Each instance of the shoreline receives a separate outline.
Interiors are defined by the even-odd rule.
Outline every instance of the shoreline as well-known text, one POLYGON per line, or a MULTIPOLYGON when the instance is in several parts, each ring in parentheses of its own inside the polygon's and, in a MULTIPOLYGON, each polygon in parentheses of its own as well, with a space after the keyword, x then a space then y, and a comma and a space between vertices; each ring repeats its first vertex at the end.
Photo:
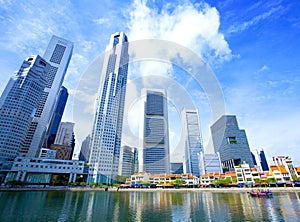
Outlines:
MULTIPOLYGON (((273 193, 292 192, 300 192, 300 187, 269 187, 263 188, 265 187, 257 188, 181 188, 177 189, 173 188, 122 188, 118 189, 113 187, 114 188, 108 188, 107 192, 166 192, 202 192, 225 193, 242 193, 251 191, 253 189, 270 189, 273 193)), ((82 192, 99 191, 105 192, 105 188, 101 188, 79 187, 49 187, 41 188, 43 187, 29 188, 24 187, 14 188, 4 188, 0 188, 0 192, 11 192, 34 191, 78 191, 82 192)))

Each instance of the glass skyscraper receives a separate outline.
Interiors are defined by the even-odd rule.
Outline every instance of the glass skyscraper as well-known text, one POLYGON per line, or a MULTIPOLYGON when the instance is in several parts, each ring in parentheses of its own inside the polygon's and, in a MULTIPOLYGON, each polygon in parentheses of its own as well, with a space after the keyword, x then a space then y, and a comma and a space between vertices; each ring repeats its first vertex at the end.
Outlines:
POLYGON ((88 177, 88 183, 95 182, 110 183, 116 177, 118 173, 121 139, 123 119, 124 108, 126 88, 129 56, 128 53, 128 40, 126 35, 123 32, 112 34, 104 60, 103 65, 100 82, 98 101, 94 122, 91 141, 91 149, 89 161, 91 165, 88 177))
POLYGON ((198 177, 204 172, 200 172, 200 152, 203 152, 202 137, 201 138, 199 119, 198 121, 199 117, 197 110, 188 110, 184 109, 182 112, 182 120, 183 134, 185 141, 185 151, 183 169, 184 167, 184 173, 190 173, 194 175, 198 177))
POLYGON ((142 89, 142 97, 145 98, 143 117, 143 121, 141 125, 140 136, 141 141, 139 153, 141 159, 143 159, 139 161, 141 163, 139 171, 142 171, 153 174, 170 173, 170 165, 169 142, 168 115, 166 91, 157 89, 142 89))
POLYGON ((32 56, 26 59, 19 70, 9 81, 0 99, 0 170, 5 170, 9 169, 15 157, 19 155, 20 148, 30 127, 31 122, 37 112, 40 99, 47 83, 46 76, 50 67, 48 63, 44 59, 37 55, 38 56, 32 56))
POLYGON ((226 168, 230 170, 234 169, 234 166, 240 164, 244 161, 252 167, 254 167, 253 161, 251 153, 245 131, 240 129, 237 122, 236 116, 230 115, 224 115, 216 121, 211 127, 211 131, 214 148, 215 153, 219 152, 222 164, 226 168))
POLYGON ((21 156, 35 157, 39 155, 40 149, 42 146, 57 103, 60 89, 66 73, 72 54, 73 47, 73 43, 64 39, 60 38, 56 36, 52 36, 51 40, 49 44, 43 57, 50 65, 49 69, 46 76, 47 80, 46 86, 40 98, 38 105, 37 110, 31 123, 30 128, 27 132, 26 137, 21 147, 20 152, 21 156))
POLYGON ((43 147, 48 148, 50 148, 52 144, 54 144, 55 139, 64 111, 65 107, 69 94, 68 95, 68 90, 63 86, 62 86, 59 92, 59 94, 57 104, 54 112, 49 126, 48 131, 45 138, 43 147))
POLYGON ((138 165, 137 159, 138 151, 137 153, 137 148, 133 147, 126 146, 122 146, 121 148, 120 155, 119 171, 119 175, 126 176, 130 176, 137 172, 136 167, 137 163, 138 165))

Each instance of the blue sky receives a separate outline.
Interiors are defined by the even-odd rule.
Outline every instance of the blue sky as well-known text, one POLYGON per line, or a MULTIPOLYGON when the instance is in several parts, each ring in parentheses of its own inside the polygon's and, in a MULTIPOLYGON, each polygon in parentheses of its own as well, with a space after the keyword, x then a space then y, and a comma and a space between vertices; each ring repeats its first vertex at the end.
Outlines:
MULTIPOLYGON (((53 34, 74 42, 74 50, 72 60, 64 84, 71 94, 64 117, 64 121, 73 121, 73 97, 82 76, 93 60, 104 51, 111 34, 117 31, 124 31, 131 41, 150 38, 172 41, 185 46, 201 56, 210 66, 217 78, 224 94, 226 109, 226 113, 237 115, 240 128, 245 129, 251 149, 264 148, 269 159, 275 155, 290 155, 296 164, 300 165, 299 145, 300 141, 299 125, 300 121, 300 70, 299 66, 300 56, 300 2, 295 0, 268 1, 239 1, 235 0, 219 1, 130 1, 50 1, 26 1, 0 0, 0 90, 1 94, 12 73, 18 70, 23 60, 31 54, 43 54, 50 39, 53 34)), ((212 123, 209 105, 204 95, 203 101, 197 99, 204 142, 208 144, 209 136, 209 127, 212 123)), ((167 64, 165 67, 142 64, 147 71, 170 70, 167 64)), ((134 66, 129 74, 129 78, 133 79, 137 73, 134 66)), ((182 76, 178 70, 172 68, 173 76, 182 76)), ((79 146, 82 139, 87 135, 77 135, 79 146)), ((176 128, 170 132, 176 138, 176 128)))

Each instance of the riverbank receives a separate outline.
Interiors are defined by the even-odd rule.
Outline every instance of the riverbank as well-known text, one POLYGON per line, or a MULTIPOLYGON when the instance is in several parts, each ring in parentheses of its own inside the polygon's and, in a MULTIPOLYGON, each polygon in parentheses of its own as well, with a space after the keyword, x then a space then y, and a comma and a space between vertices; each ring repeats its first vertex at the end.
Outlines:
MULTIPOLYGON (((114 187, 112 188, 108 188, 107 191, 110 192, 166 192, 164 191, 171 192, 206 192, 227 193, 235 193, 248 192, 255 188, 182 188, 178 189, 170 188, 125 188, 119 189, 114 187)), ((18 187, 8 188, 4 187, 0 188, 0 192, 11 192, 34 191, 87 191, 85 192, 94 191, 105 191, 105 188, 78 187, 52 187, 48 186, 50 187, 30 187, 32 188, 24 187, 18 187)), ((270 189, 273 193, 290 192, 300 192, 300 187, 273 187, 269 188, 259 188, 262 189, 270 189)))

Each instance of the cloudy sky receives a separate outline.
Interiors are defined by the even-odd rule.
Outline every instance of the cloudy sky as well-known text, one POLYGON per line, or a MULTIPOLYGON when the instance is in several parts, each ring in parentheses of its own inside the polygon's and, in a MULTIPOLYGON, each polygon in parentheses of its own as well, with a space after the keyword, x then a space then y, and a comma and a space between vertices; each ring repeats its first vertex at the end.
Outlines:
MULTIPOLYGON (((257 1, 217 0, 199 1, 178 0, 168 1, 137 1, 116 0, 98 1, 87 0, 79 1, 50 1, 26 1, 0 0, 0 89, 1 93, 12 74, 18 69, 25 58, 32 54, 43 54, 52 34, 71 40, 74 44, 73 56, 64 83, 71 95, 63 119, 67 121, 76 121, 73 99, 82 78, 95 59, 104 52, 111 34, 118 31, 124 31, 132 42, 145 39, 167 40, 185 47, 201 57, 211 68, 223 93, 227 114, 233 114, 237 116, 240 128, 245 129, 251 149, 264 148, 269 159, 276 155, 289 155, 300 166, 300 129, 300 70, 299 66, 300 56, 300 2, 296 0, 275 1, 271 0, 257 1)), ((213 122, 209 100, 205 94, 205 90, 200 93, 193 88, 193 83, 187 84, 185 80, 179 79, 185 76, 189 80, 189 74, 167 64, 157 64, 157 62, 141 62, 131 65, 129 75, 129 83, 134 82, 138 75, 146 76, 153 73, 173 79, 192 97, 199 111, 204 144, 208 143, 210 126, 213 122)), ((170 135, 172 139, 172 146, 176 146, 178 129, 174 124, 179 122, 177 105, 170 103, 170 116, 175 119, 171 124, 170 135)), ((77 150, 86 134, 78 128, 84 128, 76 124, 77 150)), ((89 107, 85 108, 82 115, 93 112, 93 101, 89 107)), ((85 133, 89 133, 89 127, 85 126, 85 133)))

